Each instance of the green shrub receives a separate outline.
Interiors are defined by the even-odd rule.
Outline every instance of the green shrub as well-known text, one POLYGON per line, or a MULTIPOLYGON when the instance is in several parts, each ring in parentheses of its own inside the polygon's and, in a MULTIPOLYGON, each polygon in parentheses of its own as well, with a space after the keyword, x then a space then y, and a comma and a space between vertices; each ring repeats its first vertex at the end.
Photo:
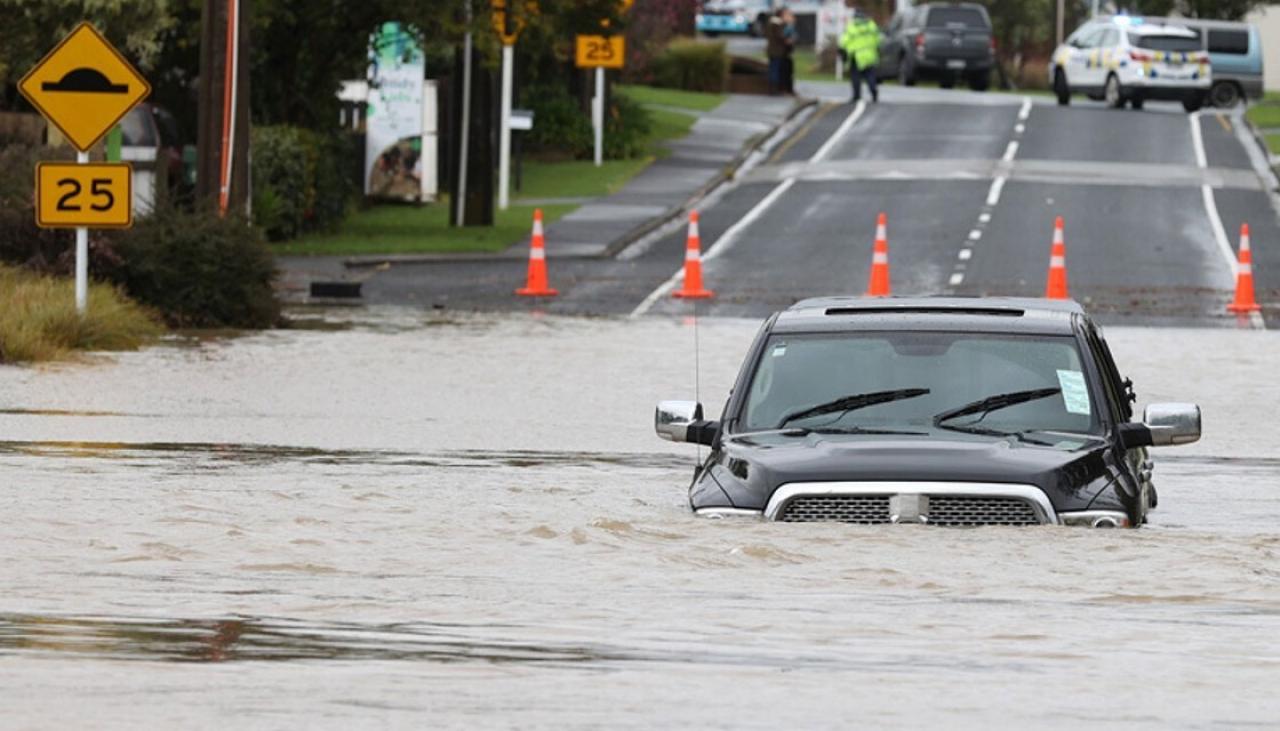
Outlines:
POLYGON ((0 363, 49 360, 60 358, 69 350, 134 350, 163 330, 151 313, 129 300, 111 285, 94 283, 90 286, 87 311, 83 317, 75 309, 74 281, 69 278, 57 278, 11 267, 0 266, 0 363))
POLYGON ((277 325, 281 309, 272 286, 276 273, 273 255, 258 230, 241 216, 222 217, 207 209, 187 211, 164 205, 118 236, 114 247, 124 262, 112 275, 130 296, 158 310, 169 324, 180 327, 223 327, 262 328, 277 325))
POLYGON ((252 135, 253 155, 251 167, 254 220, 272 240, 292 239, 305 232, 332 229, 345 217, 354 188, 349 173, 355 145, 349 135, 338 133, 328 136, 291 126, 254 127, 252 135))
POLYGON ((712 43, 685 38, 679 38, 672 41, 661 55, 651 61, 650 70, 655 86, 696 91, 723 92, 726 85, 730 62, 723 42, 712 43))
MULTIPOLYGON (((590 159, 594 153, 594 139, 590 116, 583 112, 576 100, 561 86, 543 86, 526 91, 526 103, 535 113, 535 123, 526 140, 531 152, 548 156, 560 156, 578 159, 590 159)), ((615 93, 611 97, 605 117, 604 156, 609 159, 625 159, 643 156, 648 153, 647 139, 652 127, 650 116, 644 108, 623 95, 615 93)))

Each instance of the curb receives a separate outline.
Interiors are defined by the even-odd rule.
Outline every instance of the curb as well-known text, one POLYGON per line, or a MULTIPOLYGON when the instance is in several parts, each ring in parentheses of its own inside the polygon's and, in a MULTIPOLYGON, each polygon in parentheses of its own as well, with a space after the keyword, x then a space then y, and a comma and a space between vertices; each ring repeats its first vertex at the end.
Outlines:
MULTIPOLYGON (((628 247, 685 214, 719 187, 731 181, 746 161, 803 111, 818 104, 818 99, 796 100, 791 110, 769 130, 759 133, 748 139, 735 157, 726 164, 724 168, 682 202, 632 228, 613 240, 599 254, 557 254, 554 258, 558 260, 594 260, 614 258, 628 247)), ((391 264, 470 263, 502 261, 527 261, 527 250, 518 244, 501 251, 487 254, 401 254, 353 256, 343 259, 343 265, 349 269, 365 268, 391 264)))
POLYGON ((1280 157, 1272 153, 1262 130, 1255 124, 1242 115, 1240 119, 1245 123, 1264 160, 1266 160, 1272 172, 1273 178, 1270 182, 1273 191, 1280 191, 1280 157))

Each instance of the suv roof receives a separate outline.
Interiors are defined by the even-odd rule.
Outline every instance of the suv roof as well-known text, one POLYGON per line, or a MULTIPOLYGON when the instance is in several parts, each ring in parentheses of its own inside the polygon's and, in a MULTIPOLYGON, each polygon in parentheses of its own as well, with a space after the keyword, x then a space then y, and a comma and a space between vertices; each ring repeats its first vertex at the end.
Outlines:
POLYGON ((902 297, 874 298, 855 296, 835 296, 802 300, 779 314, 772 328, 774 332, 828 332, 868 330, 940 330, 978 332, 1004 332, 1022 334, 1071 335, 1073 318, 1086 314, 1075 300, 1059 301, 1029 298, 902 297))

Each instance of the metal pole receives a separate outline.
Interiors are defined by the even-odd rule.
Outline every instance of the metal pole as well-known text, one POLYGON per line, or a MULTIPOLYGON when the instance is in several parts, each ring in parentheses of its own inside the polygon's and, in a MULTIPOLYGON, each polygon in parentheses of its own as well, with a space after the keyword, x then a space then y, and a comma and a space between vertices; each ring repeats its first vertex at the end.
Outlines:
POLYGON ((498 199, 499 210, 507 210, 509 202, 509 189, 511 146, 511 120, 513 73, 513 46, 505 43, 502 48, 502 69, 499 142, 498 199))
POLYGON ((1064 0, 1057 0, 1056 9, 1056 45, 1062 45, 1064 38, 1064 25, 1065 21, 1064 0))
POLYGON ((597 67, 595 73, 595 95, 592 108, 594 132, 594 163, 596 167, 602 166, 603 148, 604 106, 605 72, 604 67, 597 67))
MULTIPOLYGON (((87 311, 88 281, 88 227, 81 226, 75 228, 76 248, 75 270, 76 274, 75 288, 76 310, 82 317, 87 311)), ((89 163, 89 156, 87 152, 77 152, 77 163, 82 165, 89 163)))
MULTIPOLYGON (((464 50, 462 102, 461 119, 459 134, 460 151, 459 156, 458 190, 454 191, 457 226, 465 226, 465 204, 467 181, 471 95, 472 53, 472 36, 469 30, 464 36, 464 50)), ((470 3, 467 3, 467 18, 469 27, 471 16, 470 3)))
POLYGON ((1099 13, 1099 7, 1100 3, 1099 0, 1092 0, 1091 15, 1092 18, 1096 18, 1099 13))

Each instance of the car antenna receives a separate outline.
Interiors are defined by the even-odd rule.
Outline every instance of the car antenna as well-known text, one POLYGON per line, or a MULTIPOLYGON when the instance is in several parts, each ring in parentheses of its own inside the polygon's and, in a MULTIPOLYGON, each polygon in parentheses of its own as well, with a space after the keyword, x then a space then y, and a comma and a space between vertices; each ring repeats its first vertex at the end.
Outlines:
MULTIPOLYGON (((698 303, 695 299, 693 306, 694 357, 695 363, 694 373, 695 379, 695 402, 701 405, 700 390, 700 351, 699 330, 698 303)), ((701 464, 701 443, 696 443, 696 458, 698 463, 701 464)))

